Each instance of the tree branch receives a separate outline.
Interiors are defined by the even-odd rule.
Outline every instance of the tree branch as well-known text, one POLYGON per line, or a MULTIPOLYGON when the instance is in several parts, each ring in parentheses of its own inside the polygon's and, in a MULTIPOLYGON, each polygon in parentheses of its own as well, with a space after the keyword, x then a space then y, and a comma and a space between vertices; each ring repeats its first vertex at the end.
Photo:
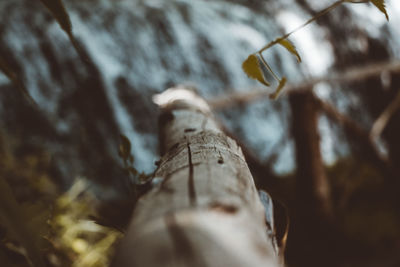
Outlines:
POLYGON ((335 107, 317 97, 314 97, 314 101, 318 104, 321 110, 331 119, 342 125, 342 126, 348 134, 350 138, 354 140, 355 143, 359 144, 360 151, 359 152, 361 156, 365 158, 377 167, 386 177, 393 178, 393 173, 389 159, 382 153, 380 151, 366 129, 364 129, 355 121, 348 117, 344 114, 340 113, 335 107))
POLYGON ((370 136, 372 140, 377 140, 387 125, 390 119, 400 107, 400 88, 395 98, 385 109, 378 118, 374 122, 370 132, 370 136))
MULTIPOLYGON (((315 85, 322 82, 331 84, 338 83, 353 82, 363 80, 370 77, 379 76, 383 71, 396 72, 400 72, 400 61, 398 60, 386 62, 375 63, 360 67, 352 67, 342 72, 321 77, 316 77, 299 84, 289 84, 285 86, 284 90, 288 93, 299 90, 310 90, 315 85)), ((237 92, 208 100, 209 105, 215 110, 227 108, 235 105, 257 101, 269 97, 272 92, 261 89, 256 89, 245 92, 237 92)))

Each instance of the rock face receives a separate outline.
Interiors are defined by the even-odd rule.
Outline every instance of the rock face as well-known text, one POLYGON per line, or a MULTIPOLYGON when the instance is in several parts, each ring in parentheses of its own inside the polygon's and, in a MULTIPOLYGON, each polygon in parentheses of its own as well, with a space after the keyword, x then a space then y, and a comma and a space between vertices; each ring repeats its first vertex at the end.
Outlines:
MULTIPOLYGON (((245 90, 256 85, 241 72, 241 63, 245 58, 281 33, 280 23, 285 16, 274 19, 280 10, 296 11, 300 18, 307 16, 294 1, 249 1, 129 0, 113 1, 109 0, 87 1, 74 0, 64 1, 72 22, 73 31, 88 61, 83 62, 64 33, 49 12, 38 1, 22 0, 5 0, 0 3, 0 54, 24 82, 31 96, 39 106, 33 107, 11 84, 5 76, 0 75, 0 107, 1 127, 5 133, 21 140, 23 147, 45 147, 52 156, 54 175, 67 184, 77 175, 84 175, 103 183, 123 184, 118 155, 119 132, 126 135, 132 143, 136 167, 140 170, 151 171, 158 154, 156 132, 157 110, 150 97, 174 84, 188 83, 195 85, 202 96, 211 97, 232 90, 245 90)), ((259 155, 264 158, 270 155, 271 147, 277 146, 287 131, 287 104, 284 100, 278 103, 263 103, 247 108, 235 109, 224 115, 225 123, 253 147, 257 147, 259 155)), ((300 71, 291 55, 283 50, 272 51, 266 56, 272 67, 290 76, 292 81, 299 78, 300 71)), ((283 163, 285 169, 291 169, 291 142, 284 142, 284 146, 279 154, 278 165, 283 163)))

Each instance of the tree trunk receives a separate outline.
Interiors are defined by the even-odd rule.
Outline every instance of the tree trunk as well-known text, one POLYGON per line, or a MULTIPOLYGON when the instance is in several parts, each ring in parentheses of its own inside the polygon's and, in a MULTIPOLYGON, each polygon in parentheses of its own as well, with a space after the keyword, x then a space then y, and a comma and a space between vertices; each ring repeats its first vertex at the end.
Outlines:
POLYGON ((292 134, 295 142, 297 167, 296 174, 296 193, 297 203, 304 207, 298 210, 301 213, 310 212, 305 216, 309 218, 316 216, 323 220, 329 220, 332 216, 332 208, 329 183, 326 175, 320 149, 320 139, 318 127, 318 116, 319 111, 312 92, 299 92, 290 94, 290 103, 292 111, 292 134))
POLYGON ((180 87, 168 90, 154 99, 162 109, 159 126, 161 149, 163 156, 154 177, 161 178, 161 182, 139 199, 134 211, 128 231, 117 252, 113 266, 147 266, 280 266, 281 262, 274 234, 273 218, 266 220, 265 211, 240 147, 222 132, 213 118, 206 102, 192 92, 180 87))
POLYGON ((318 128, 318 118, 319 108, 315 100, 312 92, 308 91, 292 92, 289 96, 292 113, 292 133, 295 143, 297 168, 295 185, 296 191, 296 199, 294 206, 293 226, 290 233, 291 239, 288 245, 289 258, 294 259, 297 266, 337 266, 332 251, 337 251, 336 230, 332 220, 333 215, 330 191, 330 186, 325 171, 320 149, 320 138, 318 128))

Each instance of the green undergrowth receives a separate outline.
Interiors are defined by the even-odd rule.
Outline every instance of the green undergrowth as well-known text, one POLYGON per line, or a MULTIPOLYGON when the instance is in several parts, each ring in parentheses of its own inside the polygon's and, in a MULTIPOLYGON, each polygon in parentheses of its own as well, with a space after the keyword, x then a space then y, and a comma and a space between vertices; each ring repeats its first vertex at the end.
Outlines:
POLYGON ((50 169, 51 155, 40 147, 32 145, 29 149, 9 136, 2 133, 0 137, 0 243, 0 258, 1 266, 11 267, 16 266, 78 266, 82 267, 97 266, 108 266, 117 240, 122 236, 121 232, 113 228, 97 224, 92 218, 97 215, 97 208, 101 204, 91 191, 90 182, 82 177, 77 177, 68 190, 62 192, 50 175, 50 169))

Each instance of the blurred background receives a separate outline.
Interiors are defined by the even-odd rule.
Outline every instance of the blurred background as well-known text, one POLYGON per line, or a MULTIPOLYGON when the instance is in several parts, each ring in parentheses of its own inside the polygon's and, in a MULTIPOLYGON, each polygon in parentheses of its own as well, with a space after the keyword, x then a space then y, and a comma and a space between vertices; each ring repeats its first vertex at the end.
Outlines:
POLYGON ((267 98, 277 85, 265 87, 248 78, 241 68, 243 60, 269 42, 300 25, 334 2, 305 0, 215 0, 63 0, 72 28, 71 34, 61 28, 51 11, 38 0, 1 0, 0 6, 0 139, 1 208, 0 233, 2 240, 0 258, 10 266, 25 266, 27 254, 34 264, 42 260, 31 257, 39 247, 48 266, 107 266, 115 242, 122 234, 93 222, 93 206, 102 207, 117 203, 125 207, 123 216, 103 207, 101 216, 112 225, 121 225, 130 216, 131 182, 153 172, 159 159, 157 129, 158 110, 152 99, 153 95, 177 84, 195 87, 199 94, 210 101, 217 117, 230 135, 240 142, 258 186, 286 205, 291 220, 286 252, 287 266, 400 266, 400 101, 400 3, 395 0, 385 1, 389 20, 371 3, 343 4, 289 37, 302 57, 302 64, 282 47, 275 46, 262 53, 273 70, 288 79, 288 86, 277 100, 267 98), (121 140, 129 141, 134 172, 126 173, 126 166, 119 156, 121 140), (43 235, 33 223, 14 223, 32 221, 46 227, 43 235))

